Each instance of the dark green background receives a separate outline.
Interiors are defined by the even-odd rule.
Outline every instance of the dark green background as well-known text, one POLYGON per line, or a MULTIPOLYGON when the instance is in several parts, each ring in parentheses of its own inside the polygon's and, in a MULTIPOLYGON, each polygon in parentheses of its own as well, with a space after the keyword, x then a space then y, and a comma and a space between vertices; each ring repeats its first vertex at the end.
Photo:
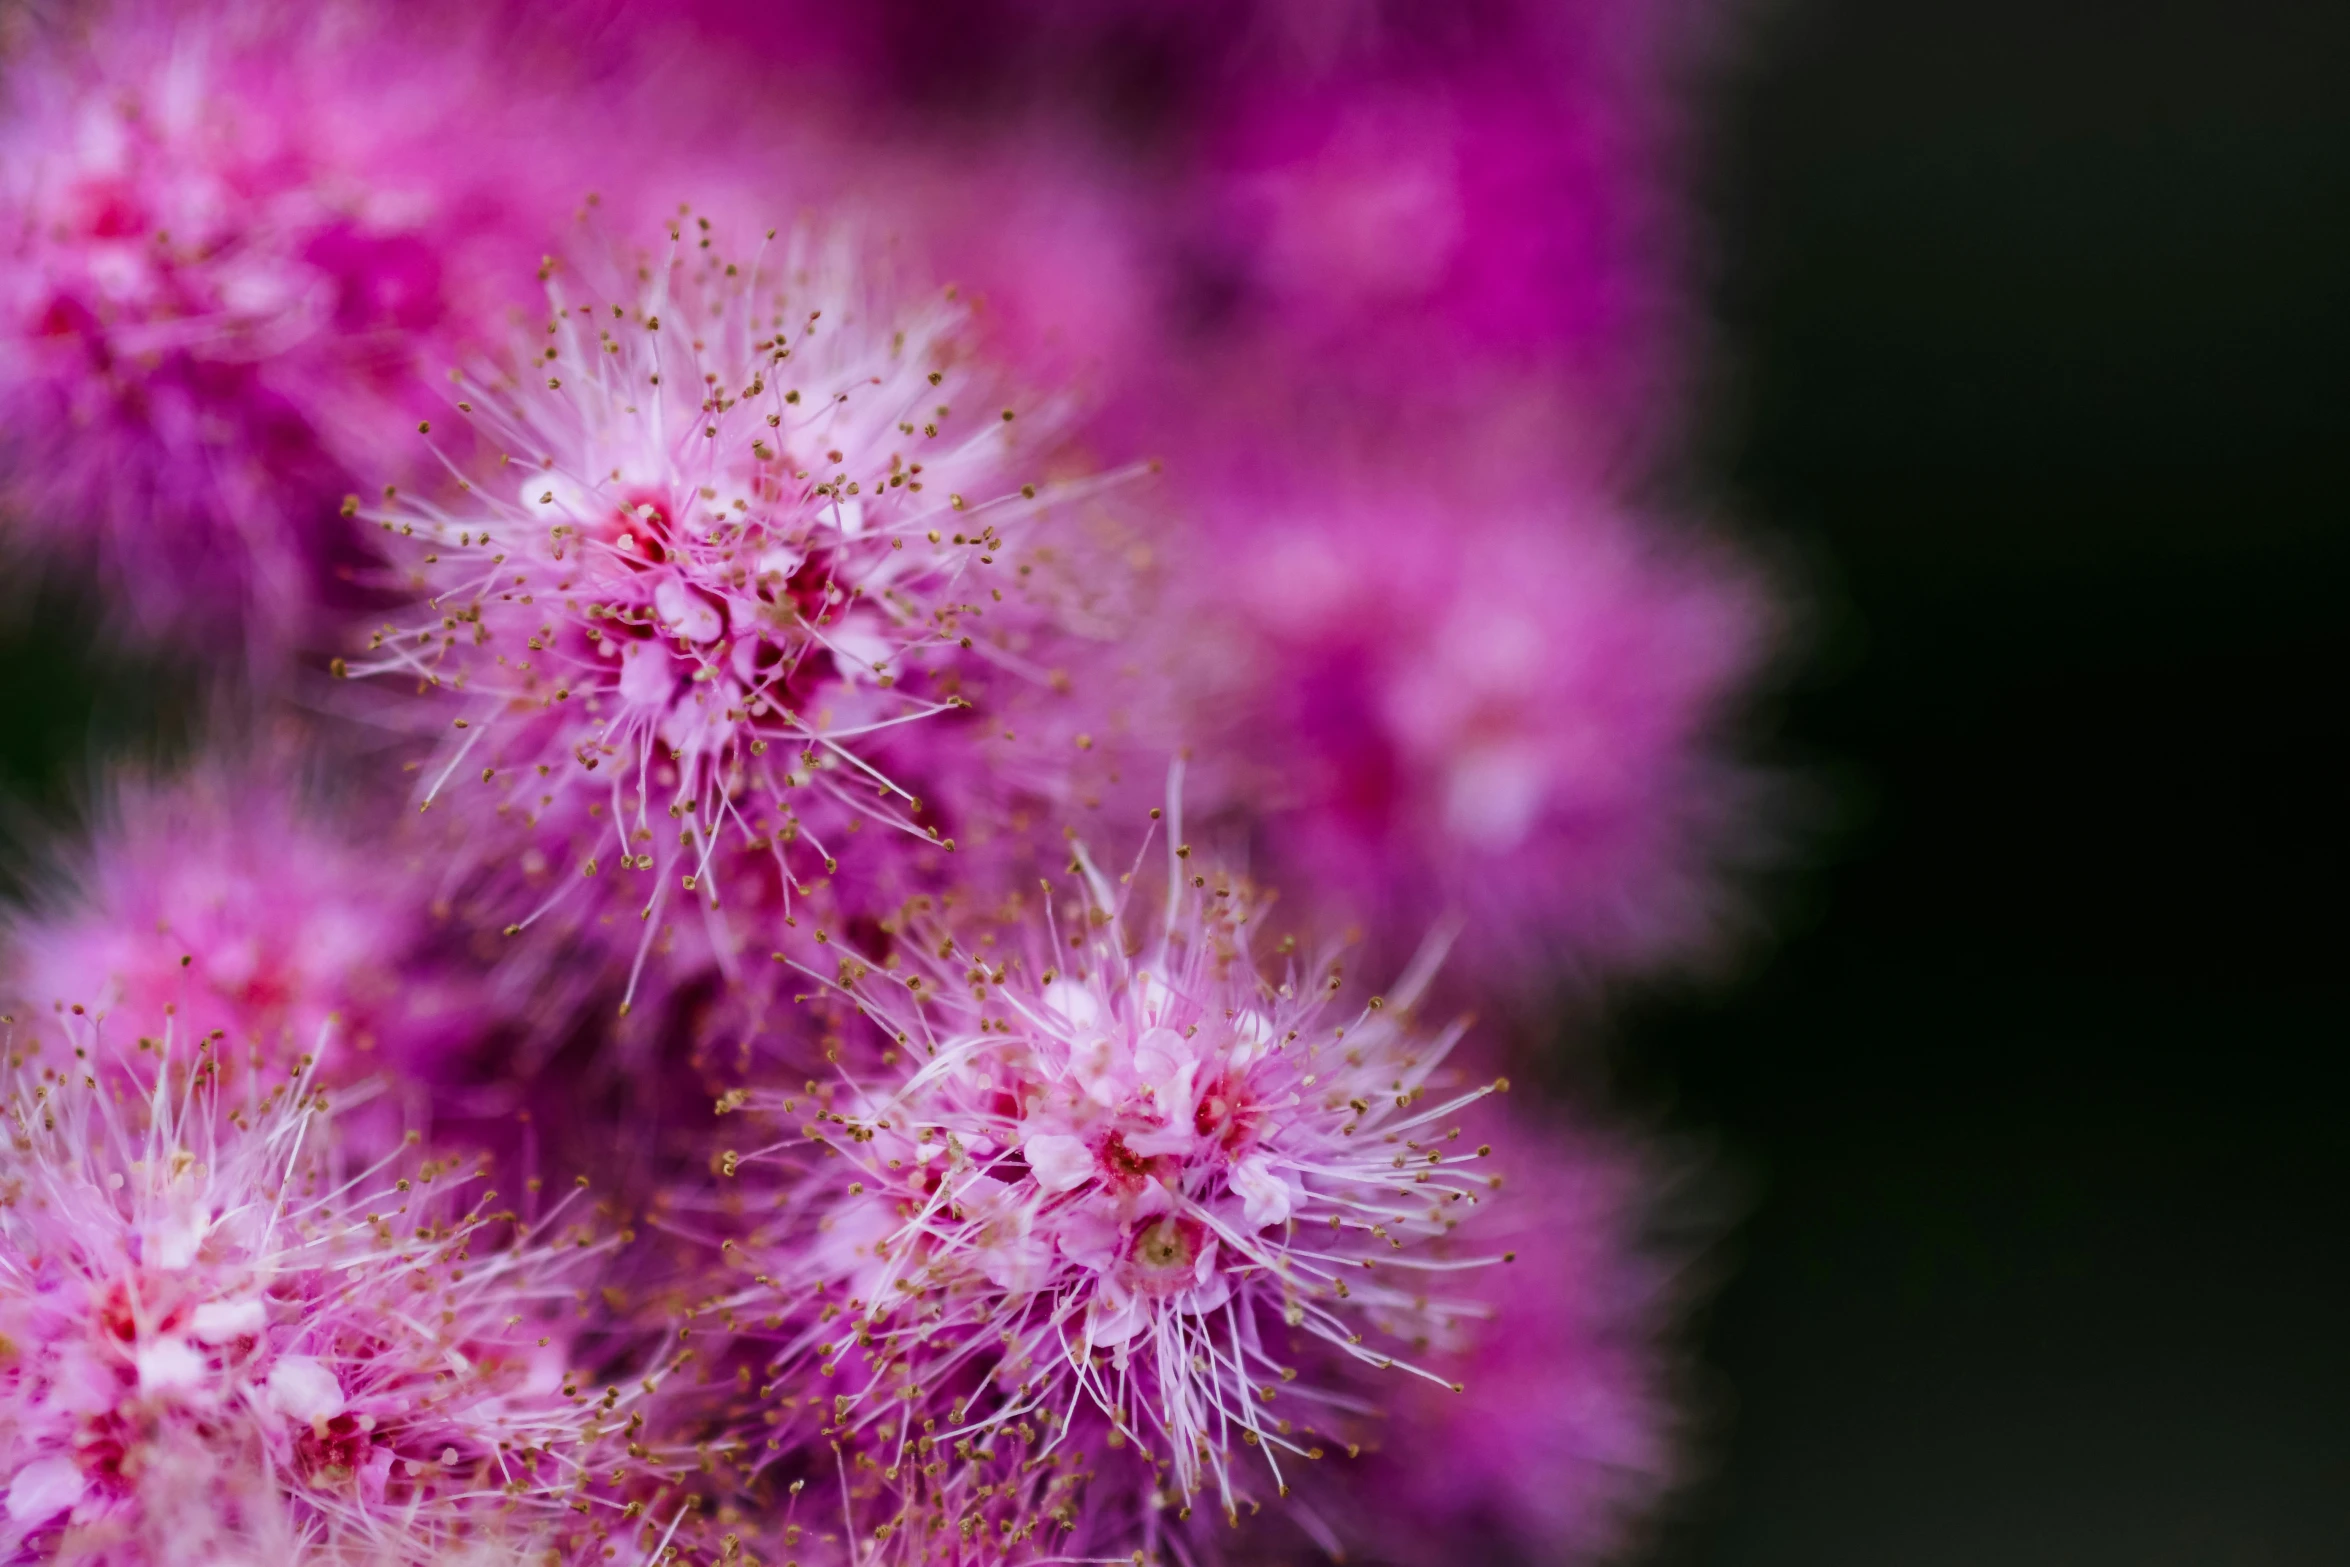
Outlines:
MULTIPOLYGON (((1728 1276, 1700 1321, 1703 1480, 1669 1517, 1655 1554, 1674 1567, 2290 1564, 2350 1562, 2350 1153, 2343 768, 2350 613, 2350 6, 1782 0, 1748 5, 1709 126, 1714 309, 1725 353, 1707 401, 1702 487, 1807 573, 1815 600, 1804 658, 1762 729, 1812 783, 1817 821, 1804 869, 1768 894, 1773 933, 1736 984, 1640 1000, 1612 1031, 1610 1054, 1627 1099, 1704 1147, 1746 1216, 1713 1263, 1728 1276)), ((0 628, 0 785, 53 805, 69 800, 91 754, 152 730, 160 671, 90 658, 86 624, 53 599, 0 628)))

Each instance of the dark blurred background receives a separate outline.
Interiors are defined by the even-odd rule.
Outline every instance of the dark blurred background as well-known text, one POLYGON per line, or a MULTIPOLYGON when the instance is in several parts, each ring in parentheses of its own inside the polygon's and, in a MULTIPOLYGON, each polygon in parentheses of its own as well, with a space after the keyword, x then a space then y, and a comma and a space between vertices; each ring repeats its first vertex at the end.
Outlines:
MULTIPOLYGON (((1723 353, 1707 398, 1701 486, 1802 571, 1813 597, 1802 653, 1763 726, 1810 783, 1807 867, 1770 891, 1766 938, 1735 981, 1639 1000, 1610 1039, 1616 1078, 1630 1100, 1710 1153, 1745 1214, 1711 1269, 1724 1280, 1698 1320, 1701 1478, 1668 1517, 1654 1554, 1670 1567, 2350 1562, 2350 1157, 2343 766, 2350 612, 2350 7, 2261 1, 2040 6, 2016 0, 1750 0, 1708 117, 1711 302, 1723 353)), ((0 622, 0 789, 62 806, 96 746, 138 744, 174 706, 168 666, 94 661, 80 611, 52 599, 0 622)))
POLYGON ((1781 934, 1735 987, 1640 1007, 1615 1040, 1622 1078, 1679 1127, 1711 1136, 1747 1203, 1704 1334, 1714 1471, 1670 1525, 1661 1558, 1677 1567, 2350 1562, 2350 1090, 2344 775, 2350 722, 2350 6, 2252 3, 1785 0, 1752 17, 1710 129, 1717 313, 1728 356, 1710 407, 1715 477, 1748 524, 1796 552, 1819 592, 1813 639, 1775 729, 1824 793, 1821 853, 1772 909, 1781 934))

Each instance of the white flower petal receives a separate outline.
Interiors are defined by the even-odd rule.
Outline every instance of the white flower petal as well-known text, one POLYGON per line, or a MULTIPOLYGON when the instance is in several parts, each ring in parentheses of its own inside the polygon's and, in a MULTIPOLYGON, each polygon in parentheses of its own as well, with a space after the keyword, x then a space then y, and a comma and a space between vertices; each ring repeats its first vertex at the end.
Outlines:
POLYGON ((1122 1345, 1139 1333, 1149 1321, 1150 1304, 1138 1295, 1114 1300, 1108 1290, 1091 1302, 1084 1330, 1087 1342, 1093 1347, 1106 1348, 1122 1345))
POLYGON ((1032 1173, 1043 1190, 1054 1193, 1066 1192, 1083 1184, 1095 1174, 1094 1156, 1081 1139, 1066 1134, 1046 1133, 1025 1138, 1022 1146, 1032 1173))
POLYGON ((625 704, 666 709, 676 689, 678 672, 669 654, 647 642, 629 642, 624 649, 621 675, 618 684, 619 696, 625 704))
POLYGON ((654 607, 661 622, 676 634, 693 643, 704 644, 714 641, 725 632, 725 619, 719 610, 694 593, 674 576, 657 583, 654 592, 654 607))
POLYGON ((231 1301, 210 1301, 198 1306, 193 1314, 192 1329, 194 1336, 203 1343, 217 1345, 242 1337, 259 1335, 266 1326, 266 1309, 257 1297, 231 1301))
POLYGON ((148 1235, 148 1256, 157 1267, 169 1270, 185 1269, 194 1261, 201 1247, 206 1226, 193 1215, 175 1215, 159 1223, 148 1235))
POLYGON ((275 1411, 291 1419, 305 1423, 338 1415, 346 1406, 342 1390, 332 1370, 313 1357, 291 1356, 279 1360, 267 1379, 268 1402, 275 1411))
POLYGON ((5 1509, 11 1521, 20 1524, 40 1523, 71 1507, 82 1495, 88 1484, 71 1458, 59 1456, 36 1460, 19 1470, 9 1485, 5 1509))
POLYGON ((140 1391, 149 1395, 182 1390, 199 1385, 206 1378, 209 1368, 205 1357, 180 1337, 166 1337, 142 1344, 135 1355, 140 1391))
POLYGON ((1082 1034, 1098 1027, 1105 1014, 1101 1000, 1090 986, 1065 978, 1058 978, 1043 988, 1042 1000, 1046 1008, 1058 1014, 1074 1032, 1082 1034))
POLYGON ((1233 1192, 1242 1198, 1244 1219, 1249 1226, 1260 1229, 1286 1221, 1293 1211, 1294 1195, 1290 1187, 1273 1169, 1271 1160, 1261 1152, 1240 1160, 1232 1169, 1229 1184, 1233 1192))

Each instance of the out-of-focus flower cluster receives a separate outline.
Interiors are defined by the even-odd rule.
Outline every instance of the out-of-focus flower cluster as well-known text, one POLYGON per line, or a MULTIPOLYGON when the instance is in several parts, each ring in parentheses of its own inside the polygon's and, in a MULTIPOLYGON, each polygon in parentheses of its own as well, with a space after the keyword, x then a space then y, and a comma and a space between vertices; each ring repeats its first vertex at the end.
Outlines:
POLYGON ((1764 794, 1725 729, 1770 640, 1766 584, 1735 549, 1645 502, 1674 450, 1685 359, 1680 102, 1704 29, 1676 0, 1400 4, 494 5, 67 0, 0 18, 0 523, 13 562, 80 575, 129 637, 216 674, 211 738, 191 761, 103 775, 84 832, 31 855, 0 941, 0 1561, 501 1565, 1592 1559, 1620 1548, 1677 1470, 1674 1256, 1653 1239, 1669 1171, 1627 1135, 1543 1101, 1545 1004, 1714 949, 1764 794))

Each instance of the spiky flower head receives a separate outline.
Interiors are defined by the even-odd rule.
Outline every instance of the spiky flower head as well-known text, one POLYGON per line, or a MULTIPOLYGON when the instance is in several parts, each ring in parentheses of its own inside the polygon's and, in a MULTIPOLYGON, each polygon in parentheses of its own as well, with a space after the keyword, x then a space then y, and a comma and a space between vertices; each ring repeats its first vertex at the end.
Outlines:
POLYGON ((1469 1169, 1489 1150, 1463 1139, 1460 1113, 1504 1083, 1456 1085, 1446 1066, 1460 1027, 1426 1035, 1410 1017, 1434 960, 1418 965, 1392 995, 1341 1006, 1342 976, 1333 962, 1260 969, 1249 948, 1257 913, 1243 885, 1194 871, 1187 846, 1174 847, 1164 906, 1136 907, 1078 851, 1081 896, 1062 907, 977 921, 916 904, 894 926, 888 953, 860 952, 811 977, 881 1033, 868 1050, 843 1038, 829 1082, 747 1104, 785 1125, 778 1144, 751 1157, 805 1165, 744 1255, 759 1280, 728 1309, 776 1322, 786 1338, 769 1378, 786 1412, 803 1408, 821 1434, 852 1452, 874 1508, 913 1560, 961 1561, 974 1539, 1056 1542, 1071 1530, 1121 1552, 1206 1497, 1226 1516, 1288 1486, 1349 1420, 1325 1384, 1360 1367, 1445 1380, 1412 1359, 1440 1344, 1463 1309, 1444 1288, 1449 1273, 1488 1260, 1460 1253, 1452 1235, 1496 1181, 1469 1169), (1104 1519, 1088 1494, 1128 1498, 1104 1519))
POLYGON ((133 1051, 111 1028, 71 1018, 59 1030, 11 1028, 1 1085, 6 1123, 0 1177, 0 1470, 10 1476, 0 1514, 0 1557, 114 1564, 254 1561, 428 1563, 466 1544, 552 1540, 561 1526, 623 1521, 592 1470, 628 1426, 640 1383, 589 1384, 580 1355, 593 1270, 619 1243, 566 1201, 524 1221, 471 1183, 462 1166, 400 1154, 368 1169, 344 1170, 324 1096, 307 1068, 288 1076, 222 1071, 204 1042, 182 1043, 168 1025, 133 1051))
POLYGON ((640 962, 666 906, 781 903, 808 878, 829 875, 861 828, 951 848, 922 799, 882 762, 920 748, 919 728, 967 714, 999 680, 1048 683, 1049 642, 1081 607, 1040 527, 1047 490, 1015 409, 960 348, 962 313, 950 296, 900 304, 845 243, 769 235, 738 250, 705 219, 680 219, 665 251, 578 287, 550 265, 547 315, 501 377, 461 382, 454 407, 481 452, 439 499, 388 500, 365 515, 417 549, 423 617, 384 628, 349 672, 409 678, 443 693, 439 749, 424 773, 424 803, 457 816, 456 855, 489 871, 517 931, 567 902, 563 922, 588 929, 620 912, 640 962))

